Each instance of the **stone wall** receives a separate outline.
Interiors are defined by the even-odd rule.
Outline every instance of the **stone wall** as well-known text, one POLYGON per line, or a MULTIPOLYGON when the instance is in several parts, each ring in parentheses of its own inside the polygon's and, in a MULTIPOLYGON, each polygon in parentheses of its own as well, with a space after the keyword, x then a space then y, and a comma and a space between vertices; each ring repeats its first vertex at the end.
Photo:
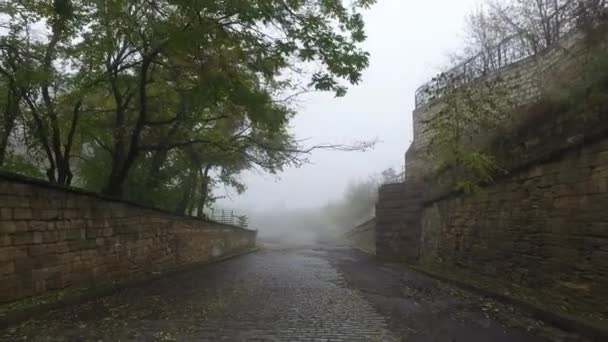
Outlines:
POLYGON ((518 172, 473 196, 446 198, 429 204, 422 212, 421 265, 430 269, 436 268, 462 274, 468 282, 476 276, 491 280, 490 286, 500 283, 513 296, 540 304, 551 309, 598 320, 608 319, 608 210, 608 139, 605 138, 569 151, 558 158, 518 172))
POLYGON ((350 231, 344 235, 344 240, 352 247, 360 250, 366 253, 371 254, 376 254, 376 219, 374 218, 354 228, 350 231))
MULTIPOLYGON (((502 129, 507 130, 527 120, 528 111, 518 109, 535 102, 552 89, 551 86, 557 79, 561 81, 575 77, 577 68, 584 64, 589 54, 589 47, 583 32, 574 31, 552 47, 538 55, 527 58, 473 81, 471 86, 493 80, 503 89, 505 110, 510 113, 510 119, 504 121, 502 129)), ((408 171, 407 177, 418 179, 428 177, 432 169, 431 162, 427 150, 433 137, 433 132, 427 129, 426 122, 443 110, 446 104, 439 98, 415 109, 413 113, 413 122, 414 140, 406 154, 406 167, 408 171)), ((483 136, 475 137, 475 140, 490 141, 497 132, 483 132, 483 136)))
POLYGON ((74 288, 87 288, 149 274, 159 274, 250 250, 255 246, 256 232, 239 228, 177 215, 124 202, 110 200, 82 191, 65 189, 7 174, 0 174, 0 302, 8 302, 53 291, 74 288))
MULTIPOLYGON (((513 91, 508 95, 516 103, 510 120, 493 132, 481 132, 483 137, 473 140, 475 146, 492 154, 509 174, 497 176, 494 183, 477 194, 469 196, 452 192, 460 171, 456 168, 439 177, 433 174, 427 151, 432 132, 425 131, 424 121, 442 109, 441 98, 414 110, 414 142, 406 154, 406 184, 381 187, 377 215, 377 255, 406 261, 422 270, 465 283, 567 318, 608 332, 608 253, 608 113, 599 106, 581 112, 534 104, 557 83, 556 78, 572 80, 589 57, 587 42, 580 33, 573 33, 558 45, 539 56, 521 61, 488 76, 501 79, 513 91)), ((604 48, 608 45, 605 36, 596 47, 604 48)))
POLYGON ((525 302, 555 313, 589 322, 604 322, 608 317, 608 218, 604 208, 608 208, 608 115, 604 112, 556 112, 548 111, 527 124, 512 131, 501 139, 502 153, 494 153, 511 173, 495 180, 493 185, 485 187, 479 194, 468 196, 451 192, 450 183, 425 182, 422 214, 419 267, 432 272, 525 302))
POLYGON ((408 181, 404 183, 391 184, 383 185, 379 190, 379 198, 376 207, 376 255, 381 258, 395 260, 402 260, 410 262, 415 262, 419 256, 420 222, 420 218, 422 206, 422 184, 412 181, 408 181))

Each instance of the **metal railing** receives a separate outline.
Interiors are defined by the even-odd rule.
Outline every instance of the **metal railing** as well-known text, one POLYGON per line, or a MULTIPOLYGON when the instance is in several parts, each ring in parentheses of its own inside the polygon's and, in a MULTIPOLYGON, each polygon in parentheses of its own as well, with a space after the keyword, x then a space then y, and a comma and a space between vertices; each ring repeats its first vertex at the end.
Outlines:
POLYGON ((430 81, 418 88, 416 92, 416 108, 417 108, 441 96, 441 91, 445 89, 449 83, 464 84, 471 82, 479 78, 525 59, 534 55, 533 51, 527 47, 522 35, 515 35, 505 39, 499 44, 457 65, 448 71, 440 74, 435 77, 430 81))
POLYGON ((234 210, 226 210, 224 209, 218 210, 214 208, 211 208, 205 213, 208 220, 223 224, 237 226, 245 228, 248 228, 248 220, 246 215, 239 215, 235 214, 234 210))
MULTIPOLYGON (((494 46, 487 49, 466 60, 447 71, 439 74, 430 81, 424 84, 416 90, 415 97, 416 108, 441 97, 443 91, 450 84, 460 85, 469 83, 494 72, 533 56, 546 51, 553 46, 539 48, 533 45, 524 32, 506 38, 494 46)), ((572 11, 577 11, 568 15, 568 21, 562 24, 563 33, 560 35, 561 39, 580 27, 581 13, 590 13, 588 9, 577 7, 573 7, 572 11)), ((607 5, 605 1, 595 3, 596 8, 592 11, 597 12, 598 8, 603 14, 591 13, 598 16, 605 15, 607 5)))

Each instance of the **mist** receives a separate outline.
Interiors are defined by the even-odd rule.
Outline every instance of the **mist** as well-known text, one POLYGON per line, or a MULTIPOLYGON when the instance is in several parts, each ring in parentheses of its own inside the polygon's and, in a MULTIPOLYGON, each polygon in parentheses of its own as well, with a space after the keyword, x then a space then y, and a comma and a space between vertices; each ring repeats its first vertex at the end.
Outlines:
MULTIPOLYGON (((310 163, 299 168, 288 168, 276 175, 271 175, 253 170, 242 173, 242 182, 247 185, 247 190, 242 196, 228 190, 228 196, 217 205, 242 208, 249 214, 272 209, 317 208, 341 198, 350 182, 364 179, 389 167, 399 170, 403 167, 405 152, 413 139, 412 122, 412 112, 415 106, 414 95, 417 88, 435 76, 452 60, 450 54, 463 44, 466 24, 466 15, 475 9, 480 0, 435 0, 423 1, 381 0, 364 14, 368 39, 362 46, 370 53, 370 66, 364 73, 362 82, 358 85, 351 87, 345 97, 335 98, 332 94, 316 93, 306 95, 299 99, 298 113, 291 123, 292 130, 299 139, 307 139, 309 145, 332 143, 349 144, 357 141, 379 139, 378 143, 373 150, 363 153, 349 153, 329 151, 316 151, 309 157, 310 163)), ((220 188, 219 196, 227 194, 220 188)))
POLYGON ((378 187, 384 183, 396 182, 400 176, 393 167, 360 179, 351 179, 346 188, 339 198, 320 206, 305 208, 292 208, 280 207, 252 212, 248 216, 251 227, 258 229, 258 237, 260 241, 287 244, 311 244, 331 242, 339 238, 354 227, 374 217, 378 193, 378 187))
POLYGON ((261 238, 268 237, 312 241, 352 227, 372 217, 374 204, 363 195, 359 202, 347 198, 353 184, 364 184, 390 166, 399 172, 404 166, 404 154, 413 139, 412 112, 415 106, 414 95, 417 88, 432 78, 452 61, 451 53, 463 45, 467 14, 473 12, 480 0, 434 0, 424 1, 382 0, 364 14, 368 38, 363 47, 370 53, 370 67, 365 71, 361 84, 351 87, 346 97, 336 98, 330 94, 309 94, 300 98, 298 114, 291 123, 291 128, 298 138, 306 139, 310 145, 331 143, 348 144, 357 141, 379 139, 378 143, 373 150, 363 153, 347 153, 331 151, 317 151, 309 156, 310 163, 298 168, 288 168, 274 176, 253 170, 245 172, 240 176, 248 191, 239 195, 228 189, 219 189, 217 196, 225 198, 218 201, 217 206, 235 209, 249 217, 250 226, 259 230, 261 238))

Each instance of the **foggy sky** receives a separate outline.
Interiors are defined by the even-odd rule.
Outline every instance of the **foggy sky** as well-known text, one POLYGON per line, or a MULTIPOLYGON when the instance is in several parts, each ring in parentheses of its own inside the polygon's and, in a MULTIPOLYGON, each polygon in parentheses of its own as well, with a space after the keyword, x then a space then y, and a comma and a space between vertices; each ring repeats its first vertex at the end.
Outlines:
POLYGON ((349 181, 364 178, 390 167, 401 170, 404 160, 404 154, 413 138, 411 117, 414 106, 414 93, 419 86, 430 79, 449 63, 448 54, 455 51, 462 44, 465 16, 476 7, 478 0, 379 0, 377 4, 364 14, 368 38, 363 47, 370 53, 370 67, 365 71, 362 82, 357 86, 351 87, 347 96, 343 98, 334 98, 332 94, 315 93, 304 97, 300 103, 298 115, 292 122, 292 128, 298 138, 310 138, 309 144, 330 143, 350 143, 377 138, 381 140, 374 150, 363 153, 354 152, 316 151, 310 158, 312 163, 299 168, 291 168, 276 176, 254 172, 243 173, 242 178, 249 190, 241 196, 229 191, 230 198, 222 200, 218 205, 243 211, 278 210, 290 208, 310 208, 326 204, 333 199, 340 198, 349 181))

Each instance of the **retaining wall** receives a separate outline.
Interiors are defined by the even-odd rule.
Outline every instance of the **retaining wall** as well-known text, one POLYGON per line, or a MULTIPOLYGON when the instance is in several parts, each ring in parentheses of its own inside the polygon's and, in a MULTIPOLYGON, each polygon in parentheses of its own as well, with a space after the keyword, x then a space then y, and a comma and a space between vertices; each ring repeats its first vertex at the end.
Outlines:
POLYGON ((148 274, 159 274, 249 250, 255 246, 256 232, 240 228, 173 214, 124 202, 102 198, 94 194, 72 189, 66 189, 8 174, 0 174, 0 302, 8 302, 57 290, 92 287, 148 274))

